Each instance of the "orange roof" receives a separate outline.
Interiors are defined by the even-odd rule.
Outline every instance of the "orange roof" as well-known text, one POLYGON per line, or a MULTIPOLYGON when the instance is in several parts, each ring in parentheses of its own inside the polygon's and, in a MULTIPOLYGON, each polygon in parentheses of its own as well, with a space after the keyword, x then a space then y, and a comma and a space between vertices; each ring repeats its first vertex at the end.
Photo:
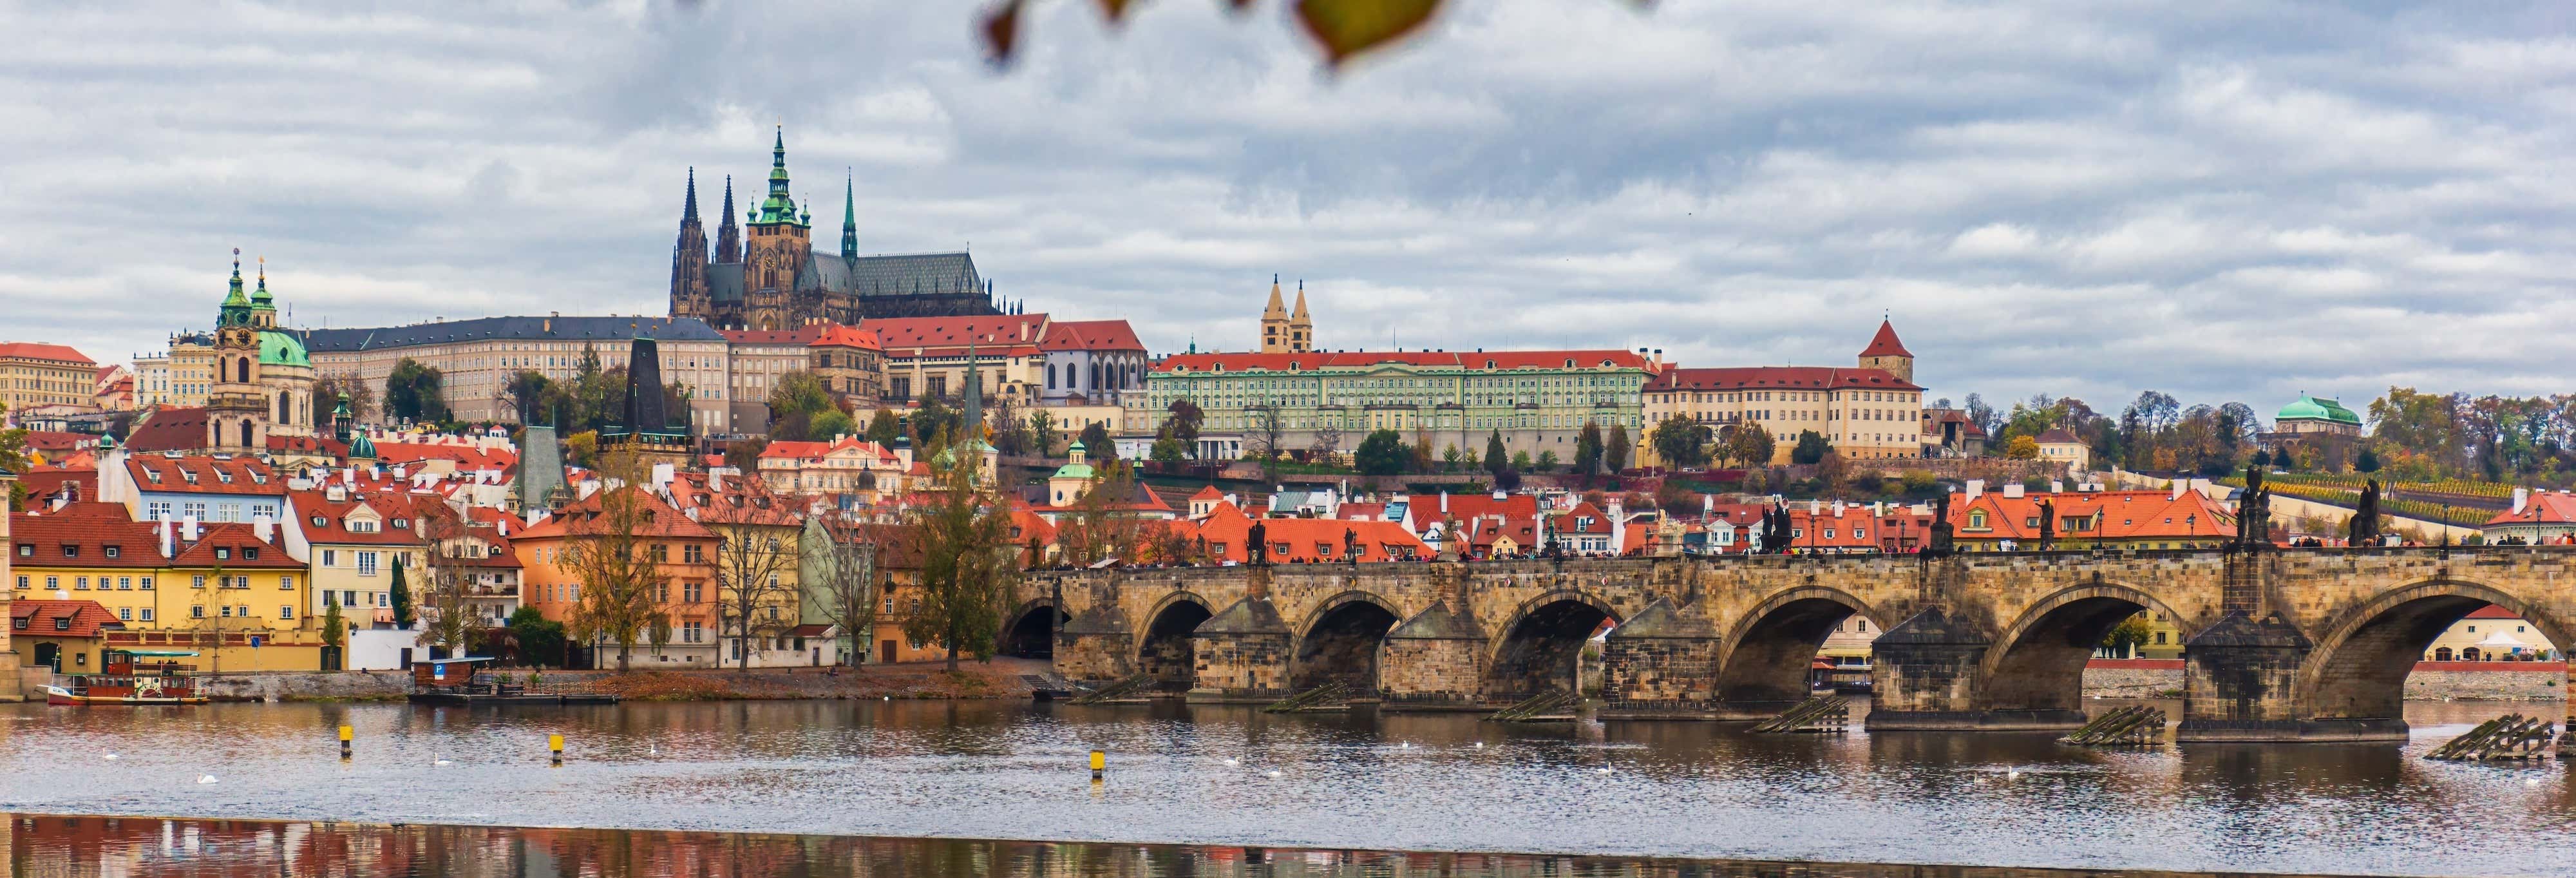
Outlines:
POLYGON ((408 522, 416 515, 406 496, 393 494, 359 495, 338 501, 331 501, 325 489, 289 492, 290 505, 298 520, 293 523, 309 542, 330 544, 421 545, 424 541, 408 522), (361 506, 370 507, 384 522, 372 533, 348 529, 347 517, 361 506), (393 525, 395 519, 407 520, 403 527, 393 525))
POLYGON ((1126 320, 1097 320, 1093 321, 1064 321, 1049 323, 1040 344, 1041 350, 1143 351, 1144 347, 1126 320))
POLYGON ((2473 619, 2518 619, 2522 618, 2520 614, 2500 606, 2489 604, 2472 611, 2466 618, 2473 619))
POLYGON ((71 347, 56 344, 33 342, 0 342, 0 358, 44 360, 78 365, 87 368, 97 368, 92 360, 71 347))
POLYGON ((1511 495, 1498 500, 1489 494, 1448 494, 1448 513, 1441 512, 1442 494, 1418 494, 1408 497, 1408 515, 1414 531, 1421 532, 1447 518, 1455 518, 1463 524, 1473 519, 1499 514, 1507 520, 1517 520, 1525 530, 1538 513, 1536 498, 1529 495, 1511 495))
POLYGON ((103 628, 122 629, 123 625, 114 614, 95 601, 21 597, 11 602, 10 611, 13 632, 22 637, 90 638, 98 636, 103 628), (57 620, 69 619, 68 627, 57 628, 57 620))
POLYGON ((1882 324, 1860 356, 1865 357, 1888 356, 1898 356, 1911 358, 1913 355, 1902 344, 1889 321, 1883 320, 1882 324))
POLYGON ((1917 390, 1921 388, 1879 369, 1774 366, 1769 367, 1676 368, 1667 370, 1645 385, 1646 392, 1685 390, 1790 389, 1862 389, 1917 390))
MULTIPOLYGON (((1292 518, 1260 519, 1271 551, 1269 560, 1280 563, 1349 561, 1343 553, 1346 539, 1355 534, 1359 545, 1358 558, 1364 562, 1392 561, 1431 555, 1428 546, 1395 522, 1292 518), (1279 545, 1286 544, 1286 553, 1279 552, 1279 545)), ((1253 520, 1227 508, 1227 514, 1214 515, 1198 526, 1199 536, 1207 541, 1211 555, 1218 560, 1249 561, 1246 544, 1253 520)))
POLYGON ((2035 522, 2041 501, 2053 502, 2056 518, 2097 517, 2097 530, 2073 533, 2061 526, 2055 531, 2057 539, 2108 540, 2233 537, 2236 532, 2233 512, 2197 491, 2187 491, 2178 499, 2166 491, 2030 492, 2019 498, 2007 498, 1997 491, 1988 491, 1972 502, 1954 502, 1951 512, 1955 538, 1969 540, 2007 539, 2036 540, 2040 534, 2035 522), (1987 527, 1981 530, 1969 530, 1970 514, 1983 509, 1987 527))
POLYGON ((140 491, 153 492, 282 496, 285 492, 284 483, 267 464, 254 458, 238 456, 186 456, 174 458, 156 455, 139 455, 127 458, 127 471, 140 491))
POLYGON ((875 350, 881 349, 880 339, 875 331, 834 324, 820 324, 821 331, 808 345, 815 347, 853 347, 875 350))
POLYGON ((2521 512, 2502 511, 2485 523, 2489 527, 2518 524, 2576 524, 2576 495, 2545 492, 2533 492, 2521 512))
POLYGON ((1396 363, 1424 368, 1494 370, 1573 368, 1608 368, 1652 370, 1652 364, 1634 352, 1622 350, 1543 350, 1537 351, 1458 352, 1438 351, 1259 353, 1213 353, 1169 355, 1154 365, 1155 372, 1227 371, 1263 370, 1280 371, 1337 368, 1351 369, 1396 363))
POLYGON ((515 453, 506 449, 487 449, 471 445, 458 444, 379 442, 375 444, 378 462, 388 467, 398 464, 406 464, 427 460, 446 460, 454 462, 458 471, 492 470, 506 471, 515 466, 518 458, 515 453))
MULTIPOLYGON (((571 537, 596 536, 606 532, 609 524, 601 509, 604 491, 568 506, 560 513, 513 536, 514 541, 571 537)), ((643 525, 635 531, 636 535, 669 538, 714 539, 716 534, 689 518, 659 497, 639 486, 630 485, 616 490, 634 494, 641 503, 643 525)))
POLYGON ((1047 315, 1039 314, 943 317, 883 318, 864 321, 863 327, 876 333, 883 349, 894 351, 917 348, 946 351, 952 349, 961 351, 973 343, 980 352, 988 350, 998 354, 1034 351, 1042 329, 1047 324, 1047 315), (1015 350, 1024 346, 1026 351, 1015 350))

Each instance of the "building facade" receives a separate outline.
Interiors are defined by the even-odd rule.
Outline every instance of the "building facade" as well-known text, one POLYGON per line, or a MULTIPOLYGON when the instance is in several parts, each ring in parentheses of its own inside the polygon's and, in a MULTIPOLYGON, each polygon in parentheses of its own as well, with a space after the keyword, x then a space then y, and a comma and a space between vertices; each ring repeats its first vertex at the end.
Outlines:
POLYGON ((1575 437, 1584 425, 1623 426, 1634 436, 1642 430, 1642 390, 1659 367, 1639 353, 1612 350, 1498 352, 1349 352, 1186 354, 1164 357, 1147 375, 1147 393, 1135 399, 1127 422, 1137 427, 1161 422, 1154 414, 1181 400, 1191 400, 1205 415, 1202 432, 1251 434, 1263 429, 1275 409, 1281 430, 1280 449, 1315 447, 1319 435, 1345 453, 1377 429, 1395 430, 1409 442, 1426 438, 1434 445, 1482 451, 1489 434, 1499 432, 1508 450, 1572 457, 1575 437))
MULTIPOLYGON (((1859 357, 1855 368, 1777 366, 1773 367, 1673 368, 1663 370, 1644 390, 1645 417, 1649 426, 1679 416, 1710 427, 1720 439, 1733 429, 1757 429, 1770 434, 1774 442, 1773 464, 1788 463, 1799 434, 1812 431, 1824 436, 1846 459, 1879 460, 1922 456, 1922 388, 1912 383, 1912 357, 1898 341, 1891 325, 1883 322, 1876 337, 1859 357)), ((1639 444, 1636 460, 1657 462, 1647 437, 1631 432, 1639 444)))
POLYGON ((141 633, 135 644, 197 650, 200 671, 317 670, 321 667, 321 634, 309 612, 310 588, 305 562, 292 557, 274 521, 252 524, 133 520, 122 507, 107 503, 77 503, 39 513, 11 515, 11 586, 18 596, 95 601, 115 616, 125 631, 141 633))
POLYGON ((1274 281, 1261 322, 1262 335, 1260 353, 1305 353, 1313 350, 1313 329, 1302 280, 1298 284, 1296 300, 1293 313, 1283 308, 1281 287, 1275 274, 1274 281))
POLYGON ((39 406, 95 404, 98 368, 89 358, 68 346, 36 342, 0 342, 0 405, 5 405, 10 412, 22 412, 39 406))
POLYGON ((845 205, 838 253, 820 251, 813 245, 810 207, 799 208, 791 192, 782 128, 775 141, 765 197, 736 224, 731 179, 727 177, 719 226, 712 251, 701 219, 691 169, 673 257, 668 311, 673 318, 692 318, 723 329, 780 330, 821 323, 858 324, 867 317, 991 315, 1006 313, 965 252, 859 256, 853 181, 845 181, 845 205))
MULTIPOLYGON (((408 358, 442 372, 442 397, 455 418, 467 422, 519 423, 520 415, 508 401, 504 388, 517 373, 531 370, 555 381, 575 380, 585 359, 595 358, 601 369, 627 368, 633 339, 656 340, 662 382, 678 384, 689 399, 691 425, 700 434, 731 432, 728 347, 724 337, 698 320, 616 316, 594 317, 550 315, 433 322, 396 327, 308 330, 300 334, 316 368, 325 374, 348 377, 381 389, 398 363, 408 358)), ((379 409, 370 420, 382 424, 386 415, 379 409)))

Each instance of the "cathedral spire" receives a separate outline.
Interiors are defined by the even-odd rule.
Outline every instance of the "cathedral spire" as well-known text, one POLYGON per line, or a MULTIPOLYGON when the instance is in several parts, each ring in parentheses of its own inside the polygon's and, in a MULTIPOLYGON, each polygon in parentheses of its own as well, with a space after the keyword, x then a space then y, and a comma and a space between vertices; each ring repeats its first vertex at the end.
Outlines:
POLYGON ((684 225, 697 223, 699 219, 699 213, 694 184, 694 169, 692 165, 689 169, 687 181, 683 221, 684 225))
POLYGON ((783 224, 804 225, 790 191, 790 175, 785 166, 782 124, 778 130, 773 149, 773 166, 769 174, 767 196, 760 204, 755 224, 783 224))
POLYGON ((243 279, 239 269, 239 248, 234 248, 232 272, 230 277, 228 294, 220 306, 218 324, 224 326, 247 325, 252 304, 245 293, 243 279))
POLYGON ((841 254, 844 260, 855 260, 857 256, 857 241, 855 220, 854 174, 845 170, 845 203, 844 224, 841 235, 841 254))
POLYGON ((722 212, 717 240, 714 261, 718 263, 739 263, 742 259, 739 228, 736 222, 735 206, 730 175, 726 175, 725 181, 722 212))

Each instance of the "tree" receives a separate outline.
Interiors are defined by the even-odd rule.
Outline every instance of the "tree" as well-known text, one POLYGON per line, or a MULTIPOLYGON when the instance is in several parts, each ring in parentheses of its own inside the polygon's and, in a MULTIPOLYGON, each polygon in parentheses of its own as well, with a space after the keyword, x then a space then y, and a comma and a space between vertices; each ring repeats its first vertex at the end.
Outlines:
POLYGON ((1180 441, 1166 433, 1157 437, 1150 450, 1149 457, 1155 463, 1168 469, 1179 466, 1186 458, 1180 441))
POLYGON ((566 640, 565 627, 562 623, 546 618, 538 608, 522 606, 507 621, 506 626, 518 645, 521 662, 532 667, 559 664, 563 656, 566 640))
MULTIPOLYGON (((32 456, 28 450, 30 431, 21 427, 0 429, 0 472, 21 473, 28 471, 32 456)), ((6 498, 6 511, 22 511, 31 490, 25 482, 12 480, 9 484, 11 490, 6 498)), ((0 418, 5 418, 9 407, 4 403, 0 403, 0 418)))
POLYGON ((2003 416, 1991 406, 1984 402, 1979 394, 1972 393, 1966 398, 1964 414, 1966 418, 1990 436, 1998 435, 2003 425, 2003 416))
POLYGON ((1650 434, 1649 443, 1666 466, 1678 468, 1704 465, 1706 461, 1702 448, 1700 425, 1686 416, 1674 415, 1659 423, 1650 434))
POLYGON ((1265 474, 1275 462, 1281 450, 1280 444, 1285 434, 1285 421, 1279 409, 1274 405, 1260 405, 1250 409, 1245 438, 1247 453, 1264 465, 1265 474))
POLYGON ((1354 453, 1355 462, 1361 473, 1370 476, 1388 476, 1402 472, 1413 455, 1406 447, 1400 435, 1393 430, 1381 429, 1369 433, 1362 441, 1354 453))
POLYGON ((858 434, 858 427, 849 415, 835 408, 826 410, 813 416, 807 426, 809 441, 831 441, 837 437, 858 434))
POLYGON ((1043 453, 1043 447, 1031 448, 1034 444, 1028 422, 1008 396, 997 400, 987 415, 988 423, 992 425, 992 444, 1000 455, 1017 457, 1043 453))
POLYGON ((1062 547, 1064 560, 1075 565, 1086 565, 1107 559, 1132 557, 1139 549, 1143 535, 1142 520, 1128 505, 1136 495, 1135 480, 1131 469, 1113 457, 1093 466, 1096 478, 1072 504, 1072 511, 1058 519, 1058 542, 1062 547))
MULTIPOLYGON (((798 370, 779 375, 766 400, 769 411, 769 430, 773 438, 796 440, 828 440, 833 434, 823 432, 810 426, 812 420, 826 412, 838 413, 825 379, 810 371, 798 370), (782 424, 806 424, 803 430, 783 431, 778 428, 782 424)), ((845 414, 842 419, 846 424, 849 420, 845 414)))
POLYGON ((763 652, 762 644, 797 625, 797 593, 784 579, 798 570, 793 521, 785 499, 773 496, 757 479, 744 479, 740 495, 701 507, 700 522, 717 535, 715 566, 720 629, 719 639, 730 635, 735 641, 737 670, 746 670, 749 659, 763 652))
POLYGON ((1776 453, 1776 441, 1768 431, 1753 425, 1735 425, 1727 434, 1724 446, 1726 456, 1734 465, 1744 467, 1761 467, 1769 465, 1776 453))
POLYGON ((336 406, 338 397, 347 395, 353 419, 366 419, 377 409, 377 392, 375 386, 361 379, 353 372, 325 373, 317 377, 315 393, 316 407, 325 409, 325 400, 331 406, 336 406))
POLYGON ((2373 448, 2369 446, 2363 446, 2355 457, 2353 467, 2356 471, 2364 473, 2376 473, 2381 467, 2381 460, 2373 448))
POLYGON ((1498 429, 1490 432, 1482 457, 1486 471, 1490 474, 1497 476, 1509 466, 1508 454, 1498 429))
POLYGON ((398 629, 410 629, 416 620, 414 609, 414 598, 408 582, 402 553, 395 553, 392 566, 389 588, 389 596, 392 614, 398 629))
MULTIPOLYGON (((1085 446, 1087 456, 1113 456, 1112 451, 1115 446, 1104 425, 1097 422, 1086 425, 1080 432, 1078 438, 1085 446)), ((1176 442, 1176 447, 1180 448, 1184 456, 1188 455, 1188 446, 1186 442, 1176 442)))
POLYGON ((1041 410, 1033 413, 1028 420, 1029 436, 1035 454, 1042 457, 1052 456, 1056 445, 1061 436, 1057 425, 1052 415, 1048 412, 1041 410))
POLYGON ((878 545, 867 526, 843 522, 830 522, 819 516, 808 518, 799 551, 809 562, 800 571, 800 584, 830 623, 840 628, 853 646, 842 655, 842 663, 855 667, 867 655, 878 610, 878 545))
POLYGON ((1330 465, 1339 454, 1343 437, 1342 430, 1334 420, 1327 419, 1314 430, 1311 451, 1317 462, 1330 465))
POLYGON ((725 464, 745 474, 757 473, 759 457, 771 442, 767 437, 748 437, 731 442, 727 447, 724 456, 725 464))
POLYGON ((1602 447, 1603 464, 1611 474, 1616 475, 1628 468, 1634 443, 1624 423, 1613 425, 1602 447))
POLYGON ((2142 612, 2125 619, 2106 632, 2099 645, 2117 654, 2128 655, 2137 646, 2146 644, 2152 635, 2152 629, 2142 612))
POLYGON ((348 626, 334 593, 324 591, 325 612, 320 633, 323 645, 334 653, 337 658, 326 670, 336 670, 345 665, 345 643, 348 626))
POLYGON ((1204 419, 1204 412, 1189 399, 1177 399, 1168 406, 1166 424, 1174 438, 1178 439, 1186 449, 1195 449, 1204 419))
POLYGON ((1814 430, 1805 430, 1800 432, 1791 452, 1791 460, 1792 464, 1810 465, 1819 463, 1828 455, 1834 452, 1832 446, 1824 436, 1814 430))
POLYGON ((524 423, 545 423, 548 415, 545 408, 553 382, 541 373, 533 370, 520 370, 511 376, 496 396, 496 400, 505 404, 524 423))
POLYGON ((475 627, 469 592, 475 575, 470 560, 481 555, 481 543, 471 537, 459 515, 441 504, 426 508, 419 518, 418 531, 425 541, 425 556, 428 562, 422 591, 424 615, 421 630, 426 641, 452 657, 463 654, 475 627))
POLYGON ((1527 471, 1532 465, 1532 459, 1526 449, 1512 452, 1510 459, 1510 469, 1517 471, 1527 471))
POLYGON ((1598 423, 1588 421, 1578 430, 1573 461, 1574 469, 1577 474, 1588 477, 1595 474, 1600 467, 1603 459, 1603 439, 1598 423))
POLYGON ((956 672, 962 653, 989 659, 1001 620, 1001 604, 1017 574, 1007 502, 989 486, 980 483, 976 466, 958 465, 939 473, 940 491, 907 510, 908 535, 916 542, 916 556, 921 559, 917 608, 904 623, 904 634, 914 645, 937 644, 947 650, 947 671, 956 672))
POLYGON ((445 421, 448 417, 442 394, 443 377, 440 370, 425 365, 409 357, 405 357, 398 361, 387 379, 385 397, 388 414, 395 419, 423 422, 445 421))
POLYGON ((962 424, 962 415, 947 407, 943 401, 926 393, 918 402, 908 424, 913 446, 917 449, 927 450, 934 440, 956 433, 962 424))
POLYGON ((1462 458, 1462 454, 1459 448, 1454 444, 1447 445, 1441 456, 1444 472, 1454 472, 1459 468, 1462 458))
MULTIPOLYGON (((2034 436, 2015 436, 2008 444, 2005 457, 2017 460, 2034 460, 2038 458, 2040 450, 2034 436)), ((1802 438, 1801 446, 1803 449, 1804 443, 1802 438)))
POLYGON ((1560 460, 1553 450, 1542 450, 1535 460, 1535 472, 1547 472, 1553 470, 1560 465, 1560 460))
POLYGON ((900 418, 891 410, 879 408, 872 415, 866 431, 866 439, 883 447, 890 447, 896 439, 903 435, 900 418))
POLYGON ((647 634, 667 640, 669 619, 656 600, 669 587, 669 576, 649 555, 641 534, 651 533, 654 501, 637 483, 641 468, 633 453, 622 453, 602 462, 603 475, 624 482, 624 487, 600 490, 583 508, 566 512, 568 531, 580 537, 569 540, 562 567, 574 577, 580 589, 571 627, 572 636, 584 641, 608 640, 619 646, 618 670, 629 670, 633 646, 647 634))

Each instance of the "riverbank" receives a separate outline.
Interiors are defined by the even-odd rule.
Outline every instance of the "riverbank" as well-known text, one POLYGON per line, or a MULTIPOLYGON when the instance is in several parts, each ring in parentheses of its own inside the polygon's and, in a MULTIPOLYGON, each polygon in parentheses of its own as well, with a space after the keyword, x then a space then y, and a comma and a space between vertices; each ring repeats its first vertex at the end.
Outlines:
MULTIPOLYGON (((2558 662, 2422 662, 2407 676, 2405 698, 2411 701, 2500 701, 2559 702, 2567 700, 2566 664, 2558 662)), ((2116 698, 2180 698, 2185 681, 2182 660, 2135 659, 2131 660, 2093 660, 2084 673, 2084 694, 2089 697, 2116 698)))
MULTIPOLYGON (((996 658, 987 662, 967 661, 952 675, 942 662, 863 665, 857 668, 757 668, 749 670, 643 671, 630 672, 535 670, 543 681, 587 683, 631 701, 872 700, 931 700, 1030 699, 1033 691, 1023 675, 1046 675, 1052 667, 1044 660, 996 658)), ((200 678, 200 685, 214 700, 232 702, 388 702, 405 700, 412 688, 410 673, 397 671, 220 673, 200 678)), ((501 669, 489 672, 527 681, 529 669, 501 669)))

